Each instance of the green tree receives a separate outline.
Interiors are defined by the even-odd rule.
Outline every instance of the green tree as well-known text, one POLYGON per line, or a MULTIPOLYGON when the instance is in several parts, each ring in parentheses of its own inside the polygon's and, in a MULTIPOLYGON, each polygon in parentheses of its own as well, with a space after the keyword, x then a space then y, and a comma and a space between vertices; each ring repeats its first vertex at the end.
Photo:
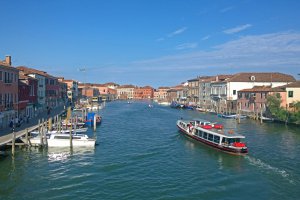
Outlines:
POLYGON ((272 116, 278 117, 277 116, 277 115, 280 111, 282 108, 280 106, 281 102, 281 98, 280 95, 269 95, 267 98, 267 107, 272 116))

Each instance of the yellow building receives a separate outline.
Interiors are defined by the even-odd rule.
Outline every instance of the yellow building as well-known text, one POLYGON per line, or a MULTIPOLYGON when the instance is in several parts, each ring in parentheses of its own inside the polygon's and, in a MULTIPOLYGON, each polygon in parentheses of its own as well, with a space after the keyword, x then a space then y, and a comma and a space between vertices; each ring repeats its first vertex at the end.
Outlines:
POLYGON ((292 110, 294 106, 294 105, 296 102, 300 102, 300 81, 296 81, 296 82, 289 84, 285 86, 286 90, 286 104, 289 110, 292 110))

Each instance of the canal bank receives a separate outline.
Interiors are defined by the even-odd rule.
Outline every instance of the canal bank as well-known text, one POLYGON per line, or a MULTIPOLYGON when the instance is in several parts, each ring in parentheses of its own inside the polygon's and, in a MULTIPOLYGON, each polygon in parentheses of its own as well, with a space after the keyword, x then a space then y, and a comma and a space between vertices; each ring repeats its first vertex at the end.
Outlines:
POLYGON ((92 149, 44 149, 18 150, 14 159, 7 157, 0 159, 1 170, 0 175, 0 199, 72 199, 76 198, 83 199, 242 199, 253 199, 254 193, 256 199, 296 199, 300 194, 298 190, 300 175, 299 163, 300 143, 299 129, 275 124, 261 124, 257 121, 243 120, 238 124, 233 120, 219 118, 215 115, 205 114, 187 110, 178 110, 156 105, 150 109, 147 102, 134 102, 130 105, 125 102, 110 102, 100 113, 104 118, 101 127, 95 131, 99 145, 92 149), (246 136, 246 141, 249 148, 249 154, 243 157, 230 155, 217 151, 188 138, 178 132, 176 122, 181 117, 185 119, 202 118, 214 122, 219 122, 246 136))
POLYGON ((12 128, 7 128, 1 131, 0 138, 0 148, 3 149, 7 147, 7 145, 13 146, 12 147, 13 151, 15 145, 19 145, 23 146, 23 144, 21 143, 16 144, 15 141, 16 140, 20 137, 29 134, 27 133, 37 128, 40 122, 45 122, 49 119, 61 114, 65 111, 63 107, 56 107, 56 108, 47 113, 42 113, 33 118, 30 119, 25 122, 23 122, 20 126, 12 128))

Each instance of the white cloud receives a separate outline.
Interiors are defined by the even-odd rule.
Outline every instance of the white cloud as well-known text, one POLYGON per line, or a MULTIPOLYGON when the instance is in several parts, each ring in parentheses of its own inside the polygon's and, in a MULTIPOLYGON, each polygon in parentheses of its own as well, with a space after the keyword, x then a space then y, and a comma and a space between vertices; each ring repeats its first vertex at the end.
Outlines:
POLYGON ((210 38, 210 35, 208 35, 201 38, 202 41, 206 40, 210 38))
POLYGON ((168 37, 173 37, 173 36, 181 34, 187 30, 187 27, 183 27, 179 29, 178 29, 173 32, 169 34, 168 33, 168 37))
POLYGON ((300 32, 283 32, 279 33, 276 33, 260 35, 252 35, 233 40, 214 47, 211 51, 199 51, 191 53, 180 54, 167 56, 154 59, 133 62, 133 66, 138 66, 138 70, 148 70, 153 71, 157 70, 162 71, 179 71, 183 72, 189 69, 201 71, 205 70, 204 73, 212 72, 214 70, 219 72, 216 73, 221 73, 225 69, 231 72, 234 71, 264 70, 269 71, 281 71, 285 73, 291 73, 298 74, 300 63, 300 32))
POLYGON ((224 13, 229 11, 233 9, 235 7, 231 6, 228 6, 230 7, 226 7, 220 10, 221 13, 224 13))
POLYGON ((250 24, 247 24, 239 26, 229 29, 222 31, 227 34, 232 34, 240 32, 253 26, 250 24))
POLYGON ((181 44, 175 47, 177 48, 174 49, 179 50, 189 49, 196 48, 198 45, 198 43, 185 43, 181 44))

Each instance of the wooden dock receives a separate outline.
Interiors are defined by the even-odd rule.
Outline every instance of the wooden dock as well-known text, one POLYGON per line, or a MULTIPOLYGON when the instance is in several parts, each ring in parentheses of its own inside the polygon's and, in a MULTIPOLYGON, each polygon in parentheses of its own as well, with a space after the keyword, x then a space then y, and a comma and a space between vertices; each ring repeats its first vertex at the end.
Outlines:
MULTIPOLYGON (((14 135, 13 132, 12 133, 2 136, 0 136, 0 146, 8 144, 13 142, 14 135)), ((26 128, 26 129, 15 132, 15 137, 16 139, 26 135, 27 131, 30 132, 38 128, 38 125, 34 125, 34 126, 26 128)))

